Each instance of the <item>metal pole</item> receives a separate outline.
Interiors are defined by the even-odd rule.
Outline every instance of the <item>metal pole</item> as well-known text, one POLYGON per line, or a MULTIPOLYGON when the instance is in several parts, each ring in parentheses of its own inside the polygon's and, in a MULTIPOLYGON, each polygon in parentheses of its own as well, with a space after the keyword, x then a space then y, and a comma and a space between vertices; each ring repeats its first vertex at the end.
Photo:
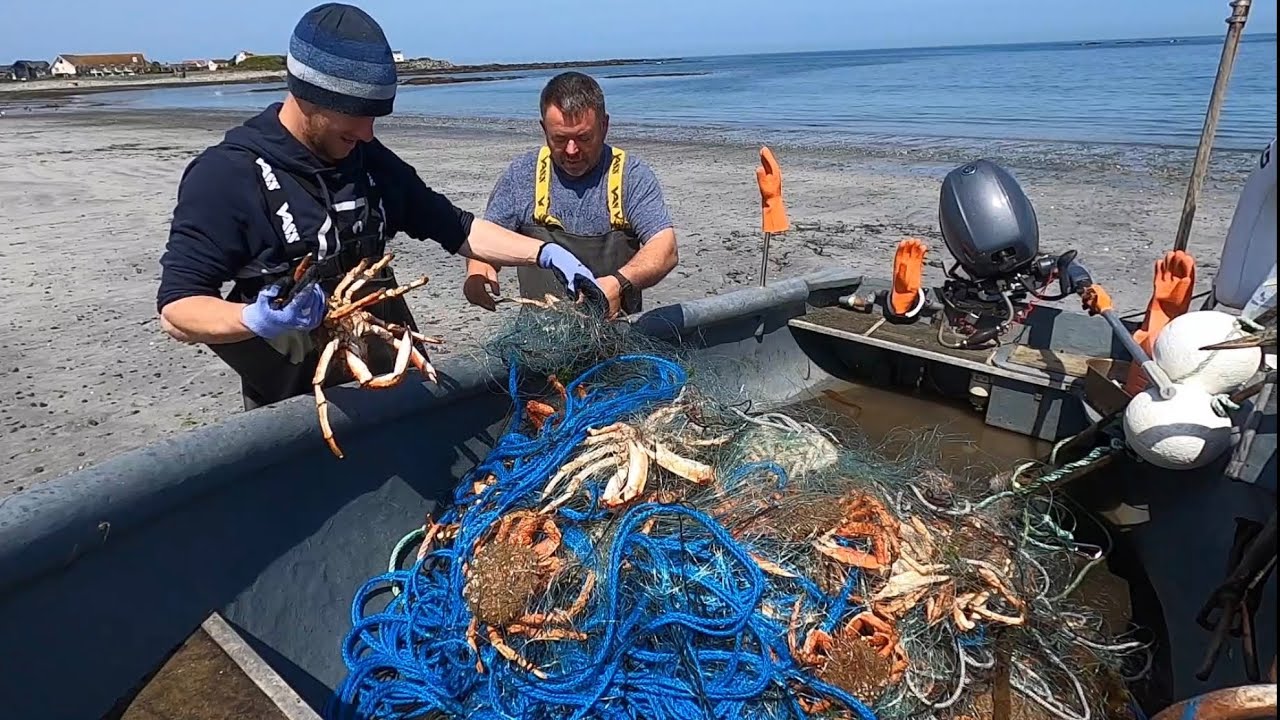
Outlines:
POLYGON ((1185 250, 1188 244, 1191 226, 1195 214, 1198 198, 1208 167, 1208 162, 1222 103, 1225 97, 1230 76, 1252 0, 1231 0, 1232 15, 1226 19, 1228 28, 1207 113, 1194 162, 1174 245, 1174 250, 1185 250))
POLYGON ((770 243, 773 233, 764 232, 763 235, 763 244, 761 266, 759 281, 759 286, 764 288, 767 284, 767 277, 770 249, 770 243))

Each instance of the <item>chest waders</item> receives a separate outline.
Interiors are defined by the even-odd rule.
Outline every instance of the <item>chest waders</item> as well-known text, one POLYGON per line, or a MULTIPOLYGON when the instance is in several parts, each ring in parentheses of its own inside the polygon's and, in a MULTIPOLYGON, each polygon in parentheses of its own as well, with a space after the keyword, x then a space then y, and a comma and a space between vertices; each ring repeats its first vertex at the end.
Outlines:
MULTIPOLYGON (((257 259, 240 270, 226 299, 233 302, 252 303, 262 288, 291 273, 301 259, 310 254, 320 271, 317 283, 329 296, 343 276, 364 259, 375 261, 385 253, 387 237, 385 210, 373 179, 366 175, 367 183, 358 183, 357 199, 330 205, 327 192, 306 179, 275 170, 262 159, 257 159, 268 207, 284 248, 285 261, 270 265, 257 259), (305 197, 324 206, 326 215, 321 228, 309 231, 297 226, 290 211, 290 197, 305 197), (285 192, 286 182, 294 186, 295 193, 285 192)), ((250 410, 310 392, 320 352, 312 333, 291 332, 273 340, 255 337, 235 343, 208 346, 240 376, 245 410, 250 410)), ((384 321, 418 329, 404 296, 384 300, 366 310, 384 321)), ((394 366, 395 350, 380 343, 368 343, 365 360, 374 375, 389 372, 394 366)), ((356 298, 397 285, 393 271, 388 267, 354 294, 356 298)), ((345 364, 333 363, 323 386, 330 387, 354 380, 345 364)))
MULTIPOLYGON (((637 254, 642 245, 623 212, 622 183, 626 152, 614 146, 608 170, 607 198, 611 229, 602 235, 581 235, 568 232, 560 221, 551 214, 551 176, 554 171, 549 147, 542 146, 535 167, 534 209, 532 222, 523 223, 518 230, 521 234, 546 242, 554 242, 568 249, 597 277, 604 277, 618 271, 637 254)), ((540 299, 548 294, 562 296, 565 290, 551 271, 533 266, 517 267, 520 295, 525 298, 540 299)), ((631 303, 625 297, 620 311, 626 315, 641 312, 643 303, 641 293, 636 291, 631 303)))

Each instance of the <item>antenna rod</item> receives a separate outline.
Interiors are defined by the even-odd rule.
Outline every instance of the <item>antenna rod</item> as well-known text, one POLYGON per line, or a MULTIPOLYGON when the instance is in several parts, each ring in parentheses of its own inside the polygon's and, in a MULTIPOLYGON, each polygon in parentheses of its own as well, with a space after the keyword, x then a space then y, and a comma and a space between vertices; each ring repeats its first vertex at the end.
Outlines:
POLYGON ((1226 19, 1228 28, 1207 113, 1199 142, 1174 244, 1174 250, 1185 250, 1188 244, 1192 222, 1196 211, 1198 198, 1208 167, 1208 162, 1218 121, 1222 103, 1224 99, 1240 41, 1252 0, 1231 0, 1232 15, 1226 19))

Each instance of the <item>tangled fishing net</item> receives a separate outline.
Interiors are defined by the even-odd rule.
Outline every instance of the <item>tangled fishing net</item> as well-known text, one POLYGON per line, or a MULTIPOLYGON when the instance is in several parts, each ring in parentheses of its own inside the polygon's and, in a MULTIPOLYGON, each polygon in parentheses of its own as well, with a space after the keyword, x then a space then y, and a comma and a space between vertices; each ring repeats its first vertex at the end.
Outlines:
POLYGON ((854 438, 784 414, 752 414, 689 374, 695 362, 618 322, 602 322, 576 305, 524 306, 488 346, 509 363, 514 418, 489 455, 459 482, 452 507, 406 537, 392 554, 392 570, 369 580, 356 594, 343 656, 349 672, 335 695, 330 716, 372 718, 984 718, 999 701, 1012 705, 1014 718, 1115 718, 1127 701, 1121 679, 1147 651, 1142 641, 1113 637, 1099 614, 1072 599, 1072 592, 1100 556, 1073 541, 1064 511, 1031 482, 976 482, 943 473, 923 454, 882 456, 854 438), (521 396, 522 372, 533 378, 556 374, 544 396, 521 396))

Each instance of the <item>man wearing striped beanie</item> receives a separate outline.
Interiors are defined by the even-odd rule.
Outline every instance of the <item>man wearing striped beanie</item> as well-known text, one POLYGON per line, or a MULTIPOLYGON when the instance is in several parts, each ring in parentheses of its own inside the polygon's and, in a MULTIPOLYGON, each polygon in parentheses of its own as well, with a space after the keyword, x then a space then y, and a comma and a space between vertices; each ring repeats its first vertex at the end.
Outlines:
MULTIPOLYGON (((540 242, 472 215, 426 185, 414 169, 374 137, 374 120, 392 113, 398 74, 383 30, 366 12, 352 5, 327 2, 302 16, 289 42, 286 97, 227 133, 224 139, 195 158, 184 172, 165 250, 157 302, 162 328, 176 340, 207 345, 240 375, 246 410, 309 392, 320 354, 310 334, 324 318, 326 299, 341 277, 362 260, 380 259, 395 234, 434 240, 449 252, 500 266, 539 266, 561 277, 569 296, 602 297, 593 274, 570 251, 553 242, 540 242), (289 277, 304 257, 320 270, 315 286, 291 287, 289 277), (219 289, 228 282, 234 283, 224 299, 219 289)), ((371 307, 384 321, 417 329, 403 297, 371 307)), ((369 370, 376 375, 390 371, 395 354, 373 357, 376 344, 370 346, 369 370)), ((365 292, 395 284, 394 276, 387 274, 362 286, 365 292)), ((330 371, 328 385, 350 380, 348 373, 330 371)))

